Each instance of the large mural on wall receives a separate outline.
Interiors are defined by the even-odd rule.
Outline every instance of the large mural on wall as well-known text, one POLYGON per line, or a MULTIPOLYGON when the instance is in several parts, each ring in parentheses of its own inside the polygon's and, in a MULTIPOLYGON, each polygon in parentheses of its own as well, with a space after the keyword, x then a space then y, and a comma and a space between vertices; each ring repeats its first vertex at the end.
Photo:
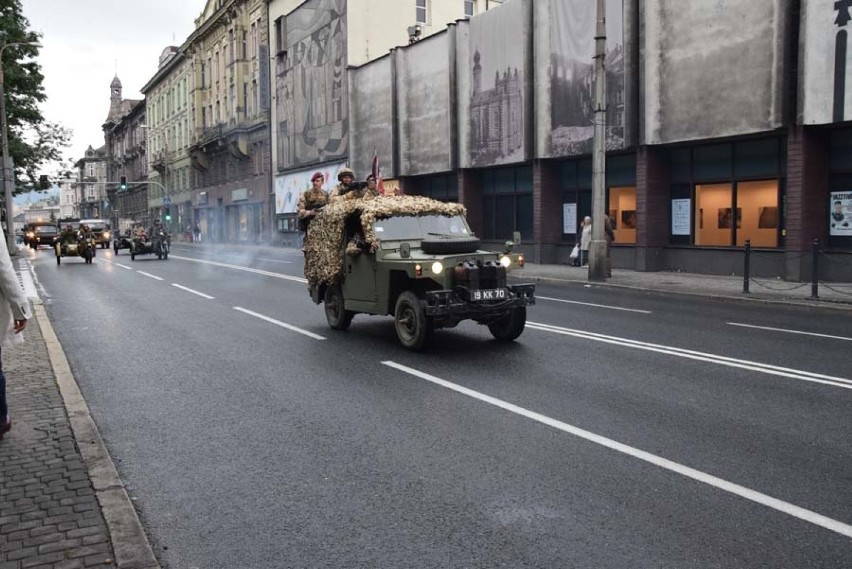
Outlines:
POLYGON ((450 108, 450 34, 446 31, 427 38, 398 51, 397 67, 397 81, 401 175, 414 175, 447 171, 451 170, 450 117, 454 110, 450 108))
POLYGON ((852 1, 802 0, 800 32, 802 36, 800 57, 803 72, 799 76, 799 120, 805 124, 824 124, 852 120, 852 53, 850 37, 852 33, 852 1))
POLYGON ((527 14, 528 6, 525 0, 513 0, 496 9, 488 11, 473 18, 464 33, 469 39, 469 48, 463 51, 468 58, 467 66, 460 66, 459 72, 470 75, 459 84, 467 86, 468 107, 463 114, 468 123, 465 133, 468 156, 463 161, 464 166, 477 167, 523 162, 527 156, 526 126, 530 117, 526 117, 528 72, 527 62, 531 54, 528 44, 530 21, 527 14))
POLYGON ((279 57, 276 68, 278 168, 291 168, 343 158, 348 155, 349 121, 346 71, 347 63, 346 0, 309 0, 285 17, 287 58, 279 57))
MULTIPOLYGON (((591 153, 593 144, 595 83, 594 74, 595 33, 597 16, 596 2, 585 0, 556 0, 550 2, 549 16, 551 45, 550 64, 551 116, 551 156, 567 156, 591 153)), ((606 150, 623 149, 625 142, 625 44, 623 0, 606 0, 605 9, 607 43, 606 56, 606 99, 607 111, 606 150)))
POLYGON ((353 133, 357 133, 350 142, 350 164, 359 179, 363 179, 371 170, 373 158, 377 156, 379 160, 380 172, 383 177, 397 176, 392 159, 392 60, 389 55, 358 68, 350 70, 350 85, 351 93, 350 124, 353 133))
POLYGON ((643 29, 643 83, 644 97, 642 143, 655 144, 739 135, 770 130, 783 126, 789 73, 785 46, 793 42, 789 35, 793 0, 763 0, 757 3, 737 0, 645 0, 641 14, 643 29))

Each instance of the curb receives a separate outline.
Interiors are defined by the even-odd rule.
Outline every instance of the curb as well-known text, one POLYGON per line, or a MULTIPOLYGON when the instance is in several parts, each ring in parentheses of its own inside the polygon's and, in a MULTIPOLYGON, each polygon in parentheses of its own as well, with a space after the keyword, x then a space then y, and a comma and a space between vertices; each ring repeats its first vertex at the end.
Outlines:
MULTIPOLYGON (((549 281, 560 283, 566 283, 599 287, 616 288, 664 294, 675 294, 684 296, 725 300, 737 302, 745 302, 781 305, 791 305, 812 308, 816 307, 844 311, 852 311, 852 304, 843 301, 823 300, 812 301, 792 299, 773 299, 742 296, 737 296, 708 292, 694 292, 661 288, 647 287, 604 282, 596 282, 592 283, 586 280, 569 279, 531 275, 526 275, 526 280, 549 281)), ((510 276, 516 278, 524 277, 515 273, 510 276)))
POLYGON ((161 569, 138 517, 76 382, 62 347, 56 335, 42 302, 33 300, 34 312, 41 328, 57 383, 64 402, 76 443, 87 466, 89 476, 106 522, 114 552, 115 565, 120 569, 161 569))

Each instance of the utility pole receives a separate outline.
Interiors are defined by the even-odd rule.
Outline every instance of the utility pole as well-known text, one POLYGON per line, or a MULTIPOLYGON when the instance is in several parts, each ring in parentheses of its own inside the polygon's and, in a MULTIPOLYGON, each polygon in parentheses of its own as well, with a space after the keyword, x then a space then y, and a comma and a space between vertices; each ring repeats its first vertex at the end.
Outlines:
POLYGON ((605 150, 606 128, 606 33, 605 0, 597 0, 597 16, 595 40, 595 71, 594 75, 595 87, 594 134, 593 145, 592 217, 592 239, 590 244, 588 281, 605 282, 607 273, 606 260, 606 238, 604 226, 605 214, 605 173, 606 157, 605 150))

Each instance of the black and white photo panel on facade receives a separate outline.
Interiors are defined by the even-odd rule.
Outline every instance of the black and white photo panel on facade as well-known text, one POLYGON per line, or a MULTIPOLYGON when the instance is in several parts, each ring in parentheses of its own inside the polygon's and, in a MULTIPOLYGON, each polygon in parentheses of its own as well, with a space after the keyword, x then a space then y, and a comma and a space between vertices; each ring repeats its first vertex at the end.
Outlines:
POLYGON ((786 56, 791 41, 793 0, 732 1, 726 0, 645 0, 641 8, 643 84, 643 115, 642 144, 660 144, 741 135, 772 130, 784 126, 791 58, 786 56))
POLYGON ((462 166, 479 167, 523 162, 527 157, 527 125, 532 123, 527 115, 529 90, 526 82, 530 80, 527 64, 531 57, 529 0, 511 0, 496 10, 490 10, 472 19, 469 26, 469 48, 464 50, 469 58, 466 68, 460 65, 459 72, 469 75, 458 84, 467 88, 459 94, 460 102, 468 107, 461 115, 467 118, 466 139, 461 141, 469 152, 462 152, 462 166))
POLYGON ((347 60, 346 0, 308 0, 284 18, 284 29, 278 32, 285 36, 286 55, 276 55, 277 125, 272 130, 277 133, 278 168, 290 168, 344 158, 348 155, 349 128, 347 80, 346 76, 347 60))
POLYGON ((799 90, 800 94, 799 107, 800 122, 804 124, 823 124, 843 122, 852 120, 852 51, 850 37, 852 33, 852 1, 802 0, 802 19, 800 32, 802 36, 800 57, 802 65, 799 90))

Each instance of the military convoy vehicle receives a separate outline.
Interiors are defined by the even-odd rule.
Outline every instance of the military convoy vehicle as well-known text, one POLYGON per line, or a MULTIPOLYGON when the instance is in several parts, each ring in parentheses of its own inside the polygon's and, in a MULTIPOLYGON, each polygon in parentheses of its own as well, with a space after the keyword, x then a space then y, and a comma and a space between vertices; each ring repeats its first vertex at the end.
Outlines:
POLYGON ((393 315, 398 339, 404 347, 417 351, 427 347, 436 329, 454 327, 464 320, 472 320, 487 327, 497 340, 513 341, 524 331, 526 320, 526 307, 535 303, 534 284, 508 284, 507 273, 514 268, 523 266, 523 255, 483 251, 467 223, 463 205, 414 196, 404 196, 340 201, 327 205, 310 224, 305 241, 305 272, 313 302, 324 305, 327 322, 333 330, 347 330, 356 314, 393 315))

